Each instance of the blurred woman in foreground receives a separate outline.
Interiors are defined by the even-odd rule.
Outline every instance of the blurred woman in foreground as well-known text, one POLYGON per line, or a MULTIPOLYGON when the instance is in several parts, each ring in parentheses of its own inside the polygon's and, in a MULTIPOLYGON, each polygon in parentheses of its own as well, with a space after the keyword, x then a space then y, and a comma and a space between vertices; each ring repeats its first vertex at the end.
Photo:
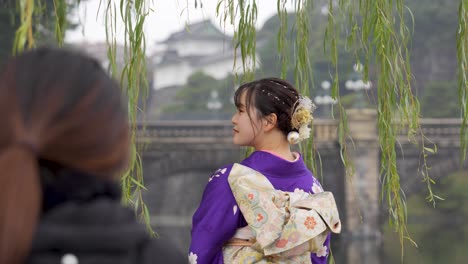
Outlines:
POLYGON ((101 263, 156 263, 157 259, 154 242, 147 234, 145 227, 136 222, 132 211, 121 206, 118 178, 127 165, 129 149, 129 128, 126 108, 119 87, 105 72, 97 61, 74 52, 57 49, 42 48, 22 54, 7 61, 0 73, 0 264, 39 263, 101 263))

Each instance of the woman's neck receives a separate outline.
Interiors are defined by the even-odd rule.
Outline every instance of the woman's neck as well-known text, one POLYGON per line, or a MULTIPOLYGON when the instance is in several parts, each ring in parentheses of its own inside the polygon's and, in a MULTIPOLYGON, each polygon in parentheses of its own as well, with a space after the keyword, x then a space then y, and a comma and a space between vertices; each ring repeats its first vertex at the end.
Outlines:
POLYGON ((291 152, 291 154, 281 154, 273 151, 265 150, 261 150, 261 151, 269 153, 282 159, 290 162, 294 162, 298 160, 299 156, 295 152, 291 152))
POLYGON ((291 152, 291 148, 288 141, 283 133, 278 128, 272 129, 274 130, 265 131, 259 135, 252 146, 256 150, 261 151, 270 152, 279 157, 285 160, 292 161, 296 160, 295 155, 291 152))
POLYGON ((262 151, 269 152, 283 159, 290 161, 295 161, 297 157, 291 152, 289 144, 285 143, 287 144, 276 144, 272 145, 262 146, 255 148, 258 151, 262 151))
POLYGON ((286 160, 290 161, 294 161, 296 158, 291 151, 289 143, 283 133, 279 129, 275 129, 264 133, 256 140, 253 146, 257 151, 261 151, 270 152, 286 160))

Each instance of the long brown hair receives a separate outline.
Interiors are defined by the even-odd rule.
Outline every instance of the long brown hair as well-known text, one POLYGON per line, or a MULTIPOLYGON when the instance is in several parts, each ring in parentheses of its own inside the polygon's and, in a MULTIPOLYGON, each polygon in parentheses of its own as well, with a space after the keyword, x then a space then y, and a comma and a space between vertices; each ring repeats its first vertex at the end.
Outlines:
POLYGON ((28 253, 41 208, 42 196, 38 171, 38 158, 45 159, 108 179, 114 179, 127 163, 129 148, 129 129, 126 109, 117 83, 110 79, 97 61, 75 52, 60 49, 40 48, 9 59, 0 72, 0 264, 18 264, 23 262, 28 253))

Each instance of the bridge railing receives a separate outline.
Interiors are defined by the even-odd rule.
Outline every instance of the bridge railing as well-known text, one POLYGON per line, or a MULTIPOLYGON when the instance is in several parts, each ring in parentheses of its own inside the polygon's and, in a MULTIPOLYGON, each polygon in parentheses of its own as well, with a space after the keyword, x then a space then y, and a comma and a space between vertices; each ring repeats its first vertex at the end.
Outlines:
POLYGON ((208 143, 225 142, 232 137, 232 125, 228 121, 210 120, 205 120, 203 121, 162 121, 146 123, 144 126, 142 124, 138 124, 137 138, 139 142, 178 143, 208 143))
MULTIPOLYGON (((439 119, 431 118, 426 118, 420 120, 421 127, 423 134, 426 138, 440 146, 460 146, 460 133, 461 119, 451 118, 443 118, 439 119)), ((399 133, 399 139, 401 143, 407 141, 407 129, 402 129, 399 133)), ((416 135, 418 140, 420 135, 416 135)))
MULTIPOLYGON (((230 143, 232 136, 232 125, 230 121, 224 120, 204 120, 200 121, 162 121, 146 123, 143 130, 143 124, 138 125, 137 137, 139 142, 178 143, 230 143)), ((441 146, 448 145, 459 145, 461 119, 421 119, 421 126, 423 134, 430 140, 441 146)), ((331 142, 336 142, 338 139, 338 122, 335 120, 319 119, 315 119, 313 125, 314 140, 318 143, 331 142)), ((406 128, 399 131, 398 139, 401 143, 408 142, 406 128)))
MULTIPOLYGON (((233 130, 233 126, 230 121, 210 120, 206 120, 202 121, 162 121, 146 123, 143 127, 143 124, 138 124, 137 138, 139 142, 144 142, 155 141, 161 143, 194 143, 227 142, 231 142, 233 130)), ((337 122, 334 120, 322 120, 314 120, 314 139, 318 142, 329 142, 337 140, 337 122)))
POLYGON ((319 143, 326 142, 336 142, 338 139, 338 122, 335 120, 329 119, 314 119, 313 124, 314 140, 319 143))

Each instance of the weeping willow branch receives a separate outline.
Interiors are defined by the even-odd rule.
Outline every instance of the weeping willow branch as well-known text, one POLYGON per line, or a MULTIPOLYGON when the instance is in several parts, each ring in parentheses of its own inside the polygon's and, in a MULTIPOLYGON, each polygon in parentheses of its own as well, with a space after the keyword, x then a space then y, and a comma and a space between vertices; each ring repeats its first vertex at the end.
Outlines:
MULTIPOLYGON (((294 2, 294 7, 296 15, 295 27, 296 31, 296 36, 294 44, 294 73, 295 85, 299 90, 302 95, 310 96, 310 84, 313 83, 313 75, 311 61, 310 46, 310 24, 309 13, 312 8, 313 2, 312 0, 298 0, 294 2)), ((306 165, 312 170, 315 175, 317 175, 317 168, 315 160, 315 156, 316 150, 314 146, 314 138, 310 137, 306 142, 300 144, 300 145, 306 165)), ((287 30, 287 23, 283 21, 286 19, 282 18, 279 33, 278 31, 278 36, 284 35, 287 30)), ((278 45, 278 48, 283 55, 287 53, 286 47, 282 45, 278 45)), ((284 63, 288 63, 288 59, 283 59, 283 68, 285 68, 284 63)))
MULTIPOLYGON (((148 87, 146 75, 146 48, 144 28, 145 19, 148 15, 149 11, 145 0, 138 0, 132 1, 120 0, 119 9, 118 13, 115 1, 108 0, 106 4, 105 14, 106 28, 106 39, 108 46, 108 55, 111 72, 115 78, 119 78, 124 93, 128 99, 129 108, 129 115, 131 126, 131 143, 132 141, 130 164, 128 169, 124 174, 121 181, 123 192, 123 202, 128 203, 133 205, 137 213, 146 224, 149 231, 154 234, 150 225, 150 213, 143 199, 144 184, 142 160, 136 145, 137 116, 142 111, 138 107, 139 97, 146 98, 148 87), (119 73, 116 57, 117 51, 117 18, 119 15, 124 25, 125 38, 124 47, 124 55, 125 63, 121 72, 119 73)), ((102 4, 103 0, 101 0, 100 5, 102 4)))
POLYGON ((258 9, 257 8, 256 0, 240 0, 236 1, 232 0, 219 0, 217 4, 216 13, 225 24, 227 20, 235 28, 234 33, 235 50, 234 51, 234 63, 233 67, 236 74, 236 79, 238 79, 237 68, 237 55, 239 50, 240 50, 242 62, 242 81, 246 81, 253 80, 255 76, 256 62, 256 27, 258 9), (236 19, 239 19, 236 25, 236 19), (224 10, 221 9, 223 6, 224 10))
POLYGON ((281 76, 283 79, 286 78, 289 63, 288 54, 287 55, 288 49, 287 41, 288 23, 288 15, 286 7, 287 0, 277 0, 277 10, 278 16, 280 20, 280 25, 277 36, 277 40, 278 50, 280 55, 281 67, 281 76))
POLYGON ((310 44, 310 30, 309 11, 312 5, 312 0, 297 0, 295 4, 296 22, 296 31, 297 29, 296 39, 294 44, 295 48, 294 52, 295 58, 294 72, 295 84, 300 89, 302 94, 309 95, 310 93, 309 87, 310 87, 309 83, 313 83, 313 77, 311 64, 310 59, 310 54, 309 50, 310 44))
MULTIPOLYGON (((362 0, 358 1, 348 0, 340 0, 339 7, 347 17, 347 34, 346 47, 354 49, 355 55, 358 62, 360 57, 365 57, 364 72, 364 79, 367 80, 369 75, 369 65, 374 64, 377 70, 378 82, 377 88, 378 96, 378 118, 379 142, 381 149, 382 199, 387 201, 391 224, 399 235, 403 253, 403 244, 405 239, 412 241, 406 228, 407 214, 405 196, 401 188, 399 175, 396 165, 396 139, 400 130, 404 128, 410 141, 417 142, 416 134, 422 145, 422 162, 420 171, 427 186, 429 194, 427 199, 434 203, 439 197, 433 194, 431 186, 435 183, 429 176, 429 169, 426 162, 427 155, 436 152, 436 147, 432 148, 425 145, 425 137, 420 128, 419 117, 419 102, 412 92, 411 85, 412 78, 410 64, 408 46, 410 35, 404 16, 407 10, 412 17, 411 11, 405 7, 404 0, 389 1, 383 0, 362 0)), ((335 67, 334 85, 338 83, 337 52, 337 43, 339 36, 336 24, 335 1, 330 0, 328 6, 329 12, 327 28, 324 41, 324 49, 329 46, 332 63, 335 67)), ((339 141, 342 148, 342 153, 346 153, 347 118, 343 108, 339 105, 340 114, 339 141)), ((342 158, 348 175, 353 174, 353 166, 346 159, 342 158)), ((338 88, 334 86, 333 97, 339 97, 338 88)))
MULTIPOLYGON (((339 84, 338 53, 338 49, 337 47, 339 39, 339 32, 337 28, 337 23, 335 13, 335 8, 334 1, 330 0, 328 4, 328 16, 323 45, 325 54, 328 54, 334 68, 332 73, 330 73, 332 80, 333 80, 331 94, 332 98, 336 100, 339 113, 338 134, 338 140, 340 147, 340 157, 345 168, 347 179, 350 180, 352 175, 354 175, 355 169, 354 164, 352 163, 348 153, 347 144, 347 140, 349 137, 349 131, 346 111, 345 110, 340 100, 338 100, 340 96, 339 84), (326 47, 329 47, 328 52, 326 47)), ((344 8, 344 3, 340 1, 340 6, 344 8)), ((352 9, 352 3, 347 6, 352 9)), ((350 20, 352 23, 353 16, 351 16, 350 20)), ((350 11, 351 15, 354 12, 350 11)))
MULTIPOLYGON (((20 17, 20 24, 16 32, 13 47, 13 54, 21 53, 25 48, 30 49, 36 46, 35 35, 38 26, 44 26, 39 24, 35 24, 34 18, 36 13, 36 17, 45 16, 41 13, 42 7, 47 4, 36 0, 22 0, 17 2, 17 8, 19 9, 20 17)), ((52 2, 55 18, 55 35, 58 46, 62 46, 64 42, 65 30, 67 25, 67 21, 66 17, 67 13, 67 5, 66 0, 53 0, 52 2)))
POLYGON ((419 121, 419 103, 416 97, 412 94, 411 85, 412 76, 409 61, 409 55, 407 44, 410 36, 409 31, 405 23, 404 14, 405 9, 404 0, 389 1, 383 0, 365 0, 360 2, 360 13, 364 14, 362 26, 361 42, 363 46, 368 47, 372 44, 375 48, 375 56, 378 79, 378 119, 379 141, 381 149, 382 196, 386 198, 390 217, 390 223, 399 235, 402 253, 403 257, 403 245, 405 237, 411 241, 406 227, 407 215, 405 197, 400 185, 400 179, 396 164, 396 138, 401 127, 406 125, 409 139, 413 141, 417 131, 421 131, 419 121), (399 21, 398 25, 395 13, 399 21))
POLYGON ((20 15, 20 23, 19 27, 16 32, 13 47, 13 54, 17 54, 22 52, 27 45, 28 50, 29 49, 33 48, 35 43, 33 33, 33 15, 35 7, 35 0, 21 0, 17 2, 20 15))
POLYGON ((66 16, 67 14, 67 5, 65 1, 66 0, 53 0, 54 9, 55 13, 55 35, 58 45, 61 46, 63 45, 64 41, 65 32, 67 24, 66 16))
POLYGON ((467 32, 468 26, 468 0, 460 0, 458 15, 459 23, 457 33, 457 47, 458 69, 458 84, 459 102, 461 109, 462 122, 461 126, 460 137, 461 149, 460 158, 462 162, 466 159, 468 140, 468 93, 468 73, 467 75, 468 67, 468 36, 467 32))

